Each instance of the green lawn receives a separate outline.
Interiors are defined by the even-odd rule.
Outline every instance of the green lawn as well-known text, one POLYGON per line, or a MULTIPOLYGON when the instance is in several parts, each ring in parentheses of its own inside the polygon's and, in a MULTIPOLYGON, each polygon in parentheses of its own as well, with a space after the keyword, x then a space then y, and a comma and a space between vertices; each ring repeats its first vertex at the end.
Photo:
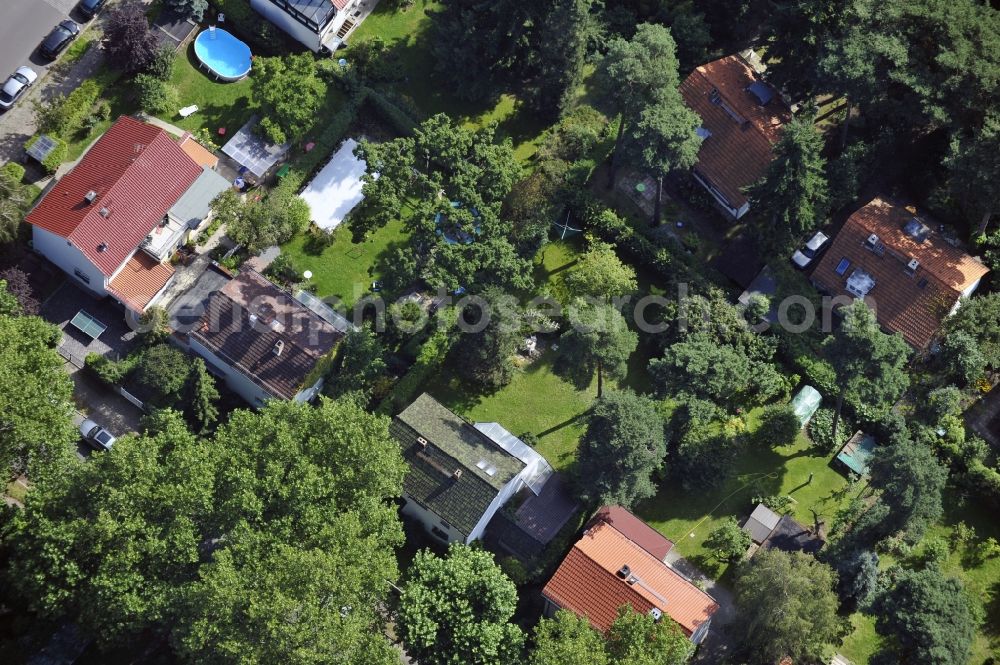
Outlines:
POLYGON ((241 127, 254 112, 250 92, 252 83, 249 77, 237 82, 218 82, 200 68, 194 54, 193 43, 175 57, 173 74, 170 83, 178 92, 178 109, 193 104, 198 106, 199 110, 186 118, 181 118, 175 109, 161 115, 161 119, 193 132, 205 127, 219 141, 217 132, 220 127, 225 127, 229 136, 241 127))
POLYGON ((402 244, 406 237, 401 220, 396 220, 373 232, 363 243, 353 243, 350 229, 342 225, 333 231, 334 240, 330 245, 317 253, 310 245, 310 235, 300 234, 282 246, 282 252, 288 256, 299 271, 310 270, 313 274, 313 281, 317 287, 317 294, 321 297, 337 296, 350 308, 359 297, 369 292, 372 280, 381 278, 385 266, 380 263, 390 249, 402 244))
MULTIPOLYGON (((816 451, 803 433, 791 445, 769 449, 751 444, 739 459, 733 476, 720 487, 706 492, 693 488, 687 491, 675 483, 667 483, 654 498, 640 504, 636 513, 677 544, 678 550, 697 565, 707 574, 717 579, 725 573, 726 566, 716 561, 703 543, 710 532, 730 516, 744 517, 752 510, 751 499, 756 495, 791 495, 796 502, 793 508, 794 518, 811 527, 817 517, 829 526, 839 508, 863 488, 853 488, 842 475, 829 466, 830 454, 816 451), (814 474, 812 482, 808 482, 810 473, 814 474)), ((748 429, 752 432, 756 429, 759 410, 749 413, 748 429)))

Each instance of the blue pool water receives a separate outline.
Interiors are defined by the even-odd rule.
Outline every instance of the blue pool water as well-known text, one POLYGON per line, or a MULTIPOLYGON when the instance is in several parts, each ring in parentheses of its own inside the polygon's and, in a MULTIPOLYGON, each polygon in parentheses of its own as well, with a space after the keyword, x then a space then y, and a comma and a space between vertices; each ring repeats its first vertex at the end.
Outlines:
POLYGON ((247 45, 225 30, 218 28, 209 28, 202 31, 195 40, 194 45, 195 54, 202 65, 218 78, 228 81, 236 81, 246 76, 251 69, 251 51, 247 45))

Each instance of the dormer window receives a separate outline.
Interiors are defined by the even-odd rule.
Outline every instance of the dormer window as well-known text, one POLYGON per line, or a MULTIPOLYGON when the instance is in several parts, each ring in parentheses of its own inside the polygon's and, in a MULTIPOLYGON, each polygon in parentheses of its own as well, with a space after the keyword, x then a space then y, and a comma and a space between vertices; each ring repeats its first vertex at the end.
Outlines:
POLYGON ((704 127, 699 127, 695 129, 697 136, 703 141, 710 137, 712 134, 710 130, 704 127))

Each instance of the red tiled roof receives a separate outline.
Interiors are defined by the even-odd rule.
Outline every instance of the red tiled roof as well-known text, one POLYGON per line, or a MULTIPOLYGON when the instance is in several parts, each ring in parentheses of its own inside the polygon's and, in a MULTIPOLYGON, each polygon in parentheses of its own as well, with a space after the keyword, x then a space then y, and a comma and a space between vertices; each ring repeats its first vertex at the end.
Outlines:
POLYGON ((132 309, 137 312, 143 312, 151 301, 162 289, 174 273, 173 267, 168 264, 161 264, 144 252, 139 250, 122 268, 109 283, 108 287, 111 292, 132 309))
POLYGON ((782 126, 791 119, 776 94, 767 106, 761 106, 746 88, 757 80, 751 68, 739 56, 731 55, 697 67, 679 87, 688 106, 701 117, 703 127, 712 133, 703 141, 695 170, 717 188, 734 208, 739 208, 748 200, 741 190, 763 178, 772 157, 772 147, 779 140, 782 126), (720 103, 715 103, 710 99, 714 91, 718 91, 720 103), (735 119, 726 111, 727 107, 745 122, 735 119))
POLYGON ((349 4, 350 0, 331 0, 331 4, 338 10, 343 10, 349 4))
POLYGON ((696 587, 678 573, 606 522, 600 522, 588 529, 571 550, 543 590, 543 595, 558 606, 587 618, 596 629, 606 632, 614 621, 618 608, 628 604, 638 612, 647 613, 655 607, 678 623, 686 635, 691 635, 715 613, 719 606, 710 596, 696 587), (636 578, 632 584, 617 574, 626 564, 630 570, 630 578, 636 578))
POLYGON ((986 267, 962 250, 951 245, 933 230, 929 230, 924 241, 920 242, 903 231, 903 226, 915 218, 914 210, 878 197, 850 216, 813 273, 812 279, 819 287, 832 294, 853 297, 846 289, 846 280, 858 267, 875 279, 875 285, 865 299, 873 308, 882 327, 893 332, 899 332, 911 346, 920 349, 926 346, 963 292, 977 283, 989 271, 986 267), (865 247, 864 242, 874 232, 885 247, 885 253, 880 256, 865 247), (851 263, 843 275, 838 275, 835 268, 845 259, 851 263), (910 274, 906 266, 912 258, 920 263, 915 273, 910 274))
POLYGON ((27 222, 68 239, 106 276, 112 275, 201 173, 201 168, 163 130, 124 115, 101 137, 76 166, 59 181, 26 218, 27 222), (84 199, 89 191, 95 191, 98 197, 89 205, 84 199), (107 218, 100 213, 106 209, 107 218))
POLYGON ((213 153, 196 141, 187 131, 181 138, 179 145, 189 157, 199 165, 213 170, 218 166, 219 158, 213 153))
POLYGON ((674 543, 627 510, 619 506, 605 506, 596 513, 591 523, 604 522, 608 523, 630 540, 644 549, 659 560, 664 560, 668 553, 673 548, 674 543))

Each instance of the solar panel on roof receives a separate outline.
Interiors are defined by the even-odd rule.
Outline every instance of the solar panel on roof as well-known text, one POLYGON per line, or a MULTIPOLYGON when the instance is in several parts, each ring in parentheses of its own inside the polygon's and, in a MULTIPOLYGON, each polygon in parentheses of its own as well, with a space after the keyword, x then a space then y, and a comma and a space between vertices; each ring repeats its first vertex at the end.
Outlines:
POLYGON ((38 138, 26 151, 28 156, 40 162, 44 160, 50 154, 57 144, 55 139, 42 133, 38 138))

